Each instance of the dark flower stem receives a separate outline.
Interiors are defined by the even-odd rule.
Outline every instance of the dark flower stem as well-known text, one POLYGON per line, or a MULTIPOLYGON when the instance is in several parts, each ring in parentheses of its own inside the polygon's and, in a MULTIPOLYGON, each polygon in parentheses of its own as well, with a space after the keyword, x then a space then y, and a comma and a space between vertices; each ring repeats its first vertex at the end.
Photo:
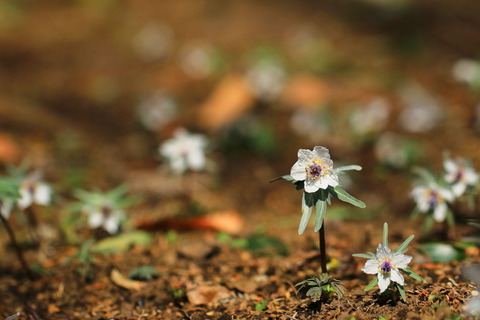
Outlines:
POLYGON ((323 224, 319 231, 319 240, 320 260, 322 273, 327 273, 327 263, 326 254, 325 235, 325 223, 323 223, 323 224))
POLYGON ((38 232, 38 222, 36 216, 35 210, 32 205, 28 206, 24 211, 28 221, 33 242, 38 245, 40 242, 40 236, 38 232))
POLYGON ((33 280, 33 274, 29 267, 17 242, 16 239, 15 235, 7 219, 5 219, 0 213, 0 218, 10 238, 10 240, 15 251, 18 259, 27 277, 31 280, 33 280))

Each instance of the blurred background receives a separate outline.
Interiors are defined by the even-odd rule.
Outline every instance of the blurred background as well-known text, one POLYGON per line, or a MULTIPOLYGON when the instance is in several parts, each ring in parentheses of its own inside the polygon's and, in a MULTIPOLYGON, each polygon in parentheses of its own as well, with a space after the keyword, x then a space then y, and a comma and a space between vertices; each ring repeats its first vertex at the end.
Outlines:
POLYGON ((36 168, 41 168, 60 194, 66 195, 73 188, 107 188, 125 182, 148 199, 145 214, 161 211, 164 216, 180 210, 166 205, 191 182, 197 185, 192 192, 205 210, 234 209, 258 222, 279 214, 298 218, 300 195, 287 183, 268 184, 269 179, 289 173, 298 149, 322 145, 328 148, 336 165, 360 164, 365 170, 344 178, 344 187, 384 215, 407 216, 414 205, 409 198, 411 167, 417 165, 440 170, 444 151, 472 159, 474 164, 480 160, 479 144, 480 122, 479 3, 475 1, 441 1, 375 0, 323 2, 319 1, 211 1, 191 0, 149 2, 131 0, 0 1, 0 161, 3 165, 20 163, 26 159, 36 168), (158 148, 180 127, 205 135, 208 140, 206 172, 187 174, 181 179, 166 172, 158 148))

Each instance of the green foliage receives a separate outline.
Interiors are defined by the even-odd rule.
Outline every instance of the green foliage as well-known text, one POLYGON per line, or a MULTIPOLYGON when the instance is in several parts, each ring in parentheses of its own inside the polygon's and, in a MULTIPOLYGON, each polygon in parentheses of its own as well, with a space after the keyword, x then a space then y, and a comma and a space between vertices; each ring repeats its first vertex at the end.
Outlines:
POLYGON ((357 199, 338 186, 337 187, 333 187, 329 186, 327 190, 331 195, 340 200, 351 204, 357 207, 361 208, 365 208, 366 206, 367 205, 363 202, 357 199))
POLYGON ((125 233, 115 236, 106 238, 100 241, 93 246, 95 250, 105 250, 113 252, 122 252, 126 251, 133 246, 147 246, 151 243, 153 238, 151 234, 147 232, 141 231, 132 231, 134 232, 125 233))
POLYGON ((432 243, 423 244, 418 250, 422 253, 429 257, 433 263, 444 263, 463 260, 466 256, 462 249, 447 243, 442 243, 434 242, 432 243))
POLYGON ((105 204, 109 204, 118 208, 125 208, 131 206, 135 204, 139 201, 139 197, 135 196, 127 196, 128 188, 127 184, 123 184, 107 192, 103 192, 97 191, 93 192, 82 190, 76 190, 74 194, 81 201, 80 205, 84 205, 101 206, 105 204))
POLYGON ((263 299, 259 303, 255 304, 255 310, 258 311, 262 311, 266 308, 267 304, 267 301, 263 299))
POLYGON ((288 249, 286 245, 281 241, 277 238, 260 233, 256 233, 251 235, 246 238, 231 239, 231 236, 226 233, 217 233, 217 240, 221 242, 229 245, 236 248, 242 248, 250 251, 256 253, 267 255, 271 253, 278 254, 285 256, 288 254, 288 249))
POLYGON ((77 252, 68 258, 65 263, 67 265, 74 264, 76 268, 76 271, 80 276, 83 281, 87 282, 94 279, 95 254, 104 254, 113 253, 113 251, 109 249, 99 248, 94 248, 95 240, 93 239, 89 239, 84 242, 77 252))
POLYGON ((150 281, 154 279, 157 279, 160 275, 158 271, 155 267, 147 265, 143 265, 130 271, 128 278, 136 280, 145 281, 150 281))
POLYGON ((18 181, 9 177, 3 177, 1 178, 0 179, 0 200, 5 200, 15 202, 20 198, 20 192, 19 194, 20 185, 18 181))
POLYGON ((312 277, 296 284, 295 286, 298 294, 305 297, 310 298, 314 302, 322 300, 328 300, 334 292, 339 298, 343 298, 344 294, 344 289, 341 285, 339 280, 332 278, 326 273, 321 273, 318 278, 316 277, 312 277))

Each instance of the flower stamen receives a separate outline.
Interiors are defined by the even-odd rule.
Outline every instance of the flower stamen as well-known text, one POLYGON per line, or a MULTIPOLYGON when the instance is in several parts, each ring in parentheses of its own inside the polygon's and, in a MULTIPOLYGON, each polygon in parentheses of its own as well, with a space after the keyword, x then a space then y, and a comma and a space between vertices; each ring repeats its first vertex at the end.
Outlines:
POLYGON ((379 271, 385 274, 389 274, 393 268, 393 267, 392 263, 390 259, 383 259, 379 265, 379 271))

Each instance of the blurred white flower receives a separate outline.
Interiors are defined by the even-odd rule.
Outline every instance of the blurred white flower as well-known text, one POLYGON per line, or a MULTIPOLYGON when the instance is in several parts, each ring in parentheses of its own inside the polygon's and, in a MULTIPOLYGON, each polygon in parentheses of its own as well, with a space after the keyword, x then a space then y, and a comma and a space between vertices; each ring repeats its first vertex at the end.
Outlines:
POLYGON ((408 131, 417 133, 426 132, 437 126, 442 119, 444 114, 443 110, 437 99, 420 86, 417 84, 411 83, 400 89, 399 94, 404 106, 399 119, 401 126, 408 131))
POLYGON ((459 82, 465 83, 470 85, 479 80, 480 80, 480 63, 474 60, 466 59, 460 59, 453 64, 452 70, 452 74, 455 80, 459 82))
POLYGON ((331 124, 329 123, 330 119, 329 115, 325 111, 322 115, 316 110, 302 108, 295 111, 292 115, 290 119, 290 126, 295 133, 308 138, 312 141, 318 141, 326 135, 330 133, 331 124))
POLYGON ((447 189, 441 187, 432 183, 426 186, 422 185, 416 187, 412 190, 411 195, 414 199, 416 203, 418 210, 423 213, 433 213, 433 217, 435 221, 439 222, 443 222, 446 218, 448 209, 447 202, 452 202, 454 199, 454 195, 447 189))
POLYGON ((51 201, 52 193, 51 187, 41 179, 41 174, 36 172, 26 176, 21 183, 21 186, 19 191, 21 196, 17 203, 20 209, 24 209, 34 204, 44 205, 49 205, 51 201))
POLYGON ((149 23, 142 28, 135 36, 133 40, 133 46, 140 58, 147 62, 154 61, 163 57, 171 51, 173 40, 173 32, 171 28, 163 24, 149 23))
POLYGON ((407 149, 406 151, 405 143, 402 137, 394 133, 390 132, 386 132, 381 135, 375 144, 375 154, 377 159, 382 163, 387 164, 395 168, 402 168, 408 165, 410 156, 407 149))
POLYGON ((121 222, 124 218, 125 214, 123 210, 117 208, 113 205, 107 201, 103 203, 99 203, 98 205, 90 205, 92 204, 85 205, 82 211, 88 215, 88 225, 93 229, 101 227, 111 234, 117 233, 121 224, 121 222))
POLYGON ((14 206, 12 201, 4 200, 0 200, 0 214, 6 219, 8 219, 14 206))
POLYGON ((178 112, 177 104, 172 97, 164 93, 160 92, 155 92, 151 94, 144 97, 141 101, 137 109, 139 118, 142 124, 148 129, 154 131, 160 131, 163 127, 174 119, 178 112))
POLYGON ((369 103, 365 108, 355 109, 350 115, 349 121, 351 126, 352 130, 359 134, 366 134, 374 132, 379 132, 386 126, 390 112, 389 105, 387 100, 383 98, 376 98, 369 103))
POLYGON ((206 162, 205 150, 207 146, 207 140, 205 136, 200 134, 192 134, 182 127, 176 130, 173 138, 166 141, 159 147, 159 153, 168 160, 172 171, 178 174, 182 174, 189 169, 196 171, 204 169, 206 162))
POLYGON ((274 62, 266 61, 259 61, 249 68, 246 73, 246 80, 257 98, 265 100, 271 100, 277 97, 281 92, 285 84, 286 76, 284 69, 274 62))
POLYGON ((406 268, 413 257, 399 253, 392 253, 390 249, 382 244, 379 244, 376 252, 376 258, 367 260, 364 267, 361 270, 368 274, 378 274, 378 285, 380 289, 380 293, 383 293, 389 286, 391 281, 395 282, 403 286, 405 285, 404 279, 399 269, 406 268))
POLYGON ((200 43, 190 43, 181 48, 180 53, 180 61, 181 67, 185 73, 189 76, 193 78, 197 78, 201 79, 209 76, 213 73, 216 66, 216 51, 214 47, 210 44, 204 43, 198 42, 200 43))
POLYGON ((478 175, 473 168, 469 165, 465 159, 459 158, 455 160, 449 159, 444 160, 444 168, 446 172, 444 178, 447 183, 451 184, 452 191, 455 196, 460 196, 466 191, 467 187, 475 185, 478 181, 478 175))
POLYGON ((292 166, 290 174, 292 178, 298 181, 304 181, 304 188, 306 193, 313 193, 320 189, 326 189, 330 186, 334 187, 339 185, 337 174, 333 171, 333 162, 330 157, 328 149, 317 145, 313 150, 301 149, 298 152, 298 161, 292 166))

